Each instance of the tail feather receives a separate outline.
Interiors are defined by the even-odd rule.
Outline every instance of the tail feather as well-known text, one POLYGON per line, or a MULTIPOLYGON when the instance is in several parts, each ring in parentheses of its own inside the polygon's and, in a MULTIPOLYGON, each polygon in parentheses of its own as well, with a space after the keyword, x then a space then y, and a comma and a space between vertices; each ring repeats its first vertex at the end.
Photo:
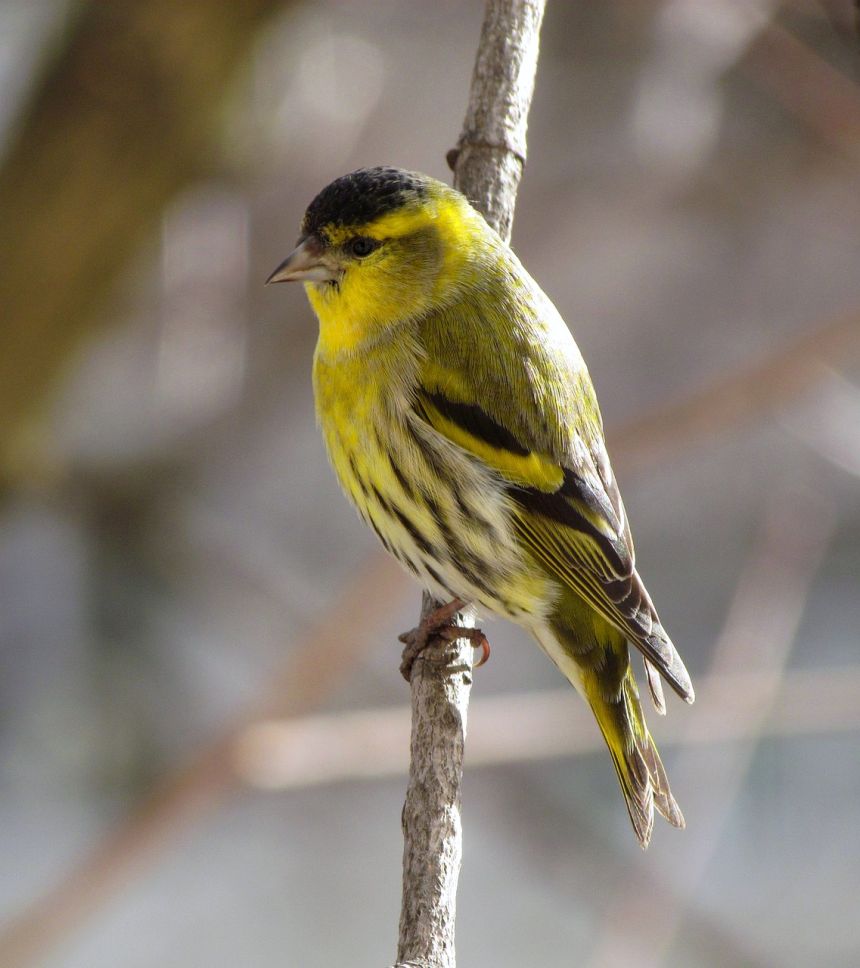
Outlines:
POLYGON ((604 731, 604 737, 607 741, 614 766, 621 786, 629 816, 637 837, 643 849, 648 846, 652 834, 654 818, 653 809, 655 801, 646 766, 640 751, 634 748, 629 754, 615 751, 604 731))
POLYGON ((653 791, 654 803, 661 815, 673 826, 682 830, 685 826, 685 821, 681 811, 671 792, 665 770, 656 747, 646 729, 648 748, 642 753, 646 762, 653 791))
MULTIPOLYGON (((643 849, 648 846, 653 831, 654 807, 672 826, 683 828, 685 823, 683 815, 671 792, 666 773, 655 745, 646 725, 630 660, 627 642, 613 629, 607 626, 605 635, 584 636, 557 622, 552 625, 552 636, 539 636, 539 640, 554 662, 589 702, 611 755, 634 830, 643 849)), ((656 692, 649 673, 648 682, 656 706, 661 712, 662 691, 656 692)))
POLYGON ((680 828, 685 826, 683 815, 671 792, 664 767, 645 723, 632 670, 628 667, 617 701, 608 700, 602 695, 587 691, 586 694, 611 754, 634 829, 642 847, 648 847, 653 827, 654 807, 673 826, 680 828))
POLYGON ((644 666, 648 685, 653 704, 657 713, 662 716, 666 714, 666 706, 662 683, 659 672, 656 668, 648 659, 644 659, 644 666))

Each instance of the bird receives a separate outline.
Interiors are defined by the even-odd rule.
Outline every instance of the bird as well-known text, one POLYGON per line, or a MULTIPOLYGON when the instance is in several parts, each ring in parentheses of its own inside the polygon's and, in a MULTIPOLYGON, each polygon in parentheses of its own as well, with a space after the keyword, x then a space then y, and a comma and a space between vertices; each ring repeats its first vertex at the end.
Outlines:
POLYGON ((655 809, 675 828, 686 825, 645 720, 631 660, 631 646, 643 655, 647 685, 658 713, 666 712, 660 676, 689 704, 695 697, 689 674, 661 622, 638 572, 628 519, 607 453, 596 394, 578 346, 557 309, 506 244, 462 193, 424 174, 387 166, 362 168, 335 179, 314 197, 303 216, 297 245, 266 282, 301 281, 320 325, 312 372, 316 412, 330 462, 347 497, 384 546, 438 600, 451 602, 421 625, 411 641, 424 645, 464 603, 515 623, 527 631, 590 706, 608 748, 639 844, 649 846, 655 809))

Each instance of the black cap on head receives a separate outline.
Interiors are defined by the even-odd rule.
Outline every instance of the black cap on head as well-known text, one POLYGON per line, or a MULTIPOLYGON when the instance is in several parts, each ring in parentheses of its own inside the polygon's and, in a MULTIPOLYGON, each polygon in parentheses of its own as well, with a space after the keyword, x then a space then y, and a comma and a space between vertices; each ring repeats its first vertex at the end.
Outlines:
POLYGON ((412 200, 423 198, 427 192, 427 185, 423 177, 415 173, 392 167, 376 167, 359 169, 336 179, 320 192, 309 205, 302 222, 301 230, 303 235, 317 233, 327 225, 337 226, 366 224, 412 200))

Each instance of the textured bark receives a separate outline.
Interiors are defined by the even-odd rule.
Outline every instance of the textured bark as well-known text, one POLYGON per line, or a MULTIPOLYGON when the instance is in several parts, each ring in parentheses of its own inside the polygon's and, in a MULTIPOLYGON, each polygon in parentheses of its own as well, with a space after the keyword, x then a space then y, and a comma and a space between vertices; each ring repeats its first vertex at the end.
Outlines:
MULTIPOLYGON (((472 680, 472 652, 469 640, 458 640, 443 651, 436 648, 420 656, 414 664, 411 679, 412 725, 410 749, 410 775, 402 817, 404 840, 403 867, 403 890, 397 968, 407 965, 425 968, 455 968, 454 941, 457 885, 462 855, 462 833, 460 813, 460 795, 468 703, 472 680)), ((441 604, 425 593, 421 617, 441 604)), ((455 620, 461 625, 473 625, 472 616, 460 613, 455 620)))
MULTIPOLYGON (((396 968, 455 968, 455 930, 456 892, 462 853, 461 784, 472 661, 471 644, 460 639, 442 653, 447 661, 438 661, 440 650, 416 660, 411 677, 412 722, 410 775, 403 815, 403 894, 396 968)), ((487 0, 464 127, 456 148, 447 154, 456 185, 504 238, 509 240, 518 186, 525 161, 527 116, 532 96, 545 0, 487 0)), ((422 606, 422 617, 440 604, 425 594, 422 606)), ((472 624, 471 615, 458 617, 460 625, 472 624)))
POLYGON ((516 197, 526 158, 528 114, 532 98, 539 50, 539 34, 546 0, 488 0, 473 74, 469 101, 463 129, 456 148, 449 152, 448 160, 454 171, 454 183, 484 215, 487 220, 506 241, 510 239, 516 197))

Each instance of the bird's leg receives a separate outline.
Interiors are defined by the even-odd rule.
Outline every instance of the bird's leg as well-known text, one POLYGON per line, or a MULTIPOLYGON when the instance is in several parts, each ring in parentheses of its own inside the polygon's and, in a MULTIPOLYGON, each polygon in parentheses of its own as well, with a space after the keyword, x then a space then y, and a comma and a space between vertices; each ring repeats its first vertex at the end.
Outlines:
POLYGON ((489 658, 490 647, 486 637, 480 629, 465 628, 450 624, 451 620, 457 612, 465 608, 467 603, 456 597, 450 602, 428 613, 415 628, 398 636, 399 640, 405 644, 400 669, 402 675, 407 681, 411 681, 412 668, 417 657, 431 647, 435 638, 447 644, 461 638, 469 638, 474 646, 482 648, 482 657, 474 667, 482 666, 489 658))

